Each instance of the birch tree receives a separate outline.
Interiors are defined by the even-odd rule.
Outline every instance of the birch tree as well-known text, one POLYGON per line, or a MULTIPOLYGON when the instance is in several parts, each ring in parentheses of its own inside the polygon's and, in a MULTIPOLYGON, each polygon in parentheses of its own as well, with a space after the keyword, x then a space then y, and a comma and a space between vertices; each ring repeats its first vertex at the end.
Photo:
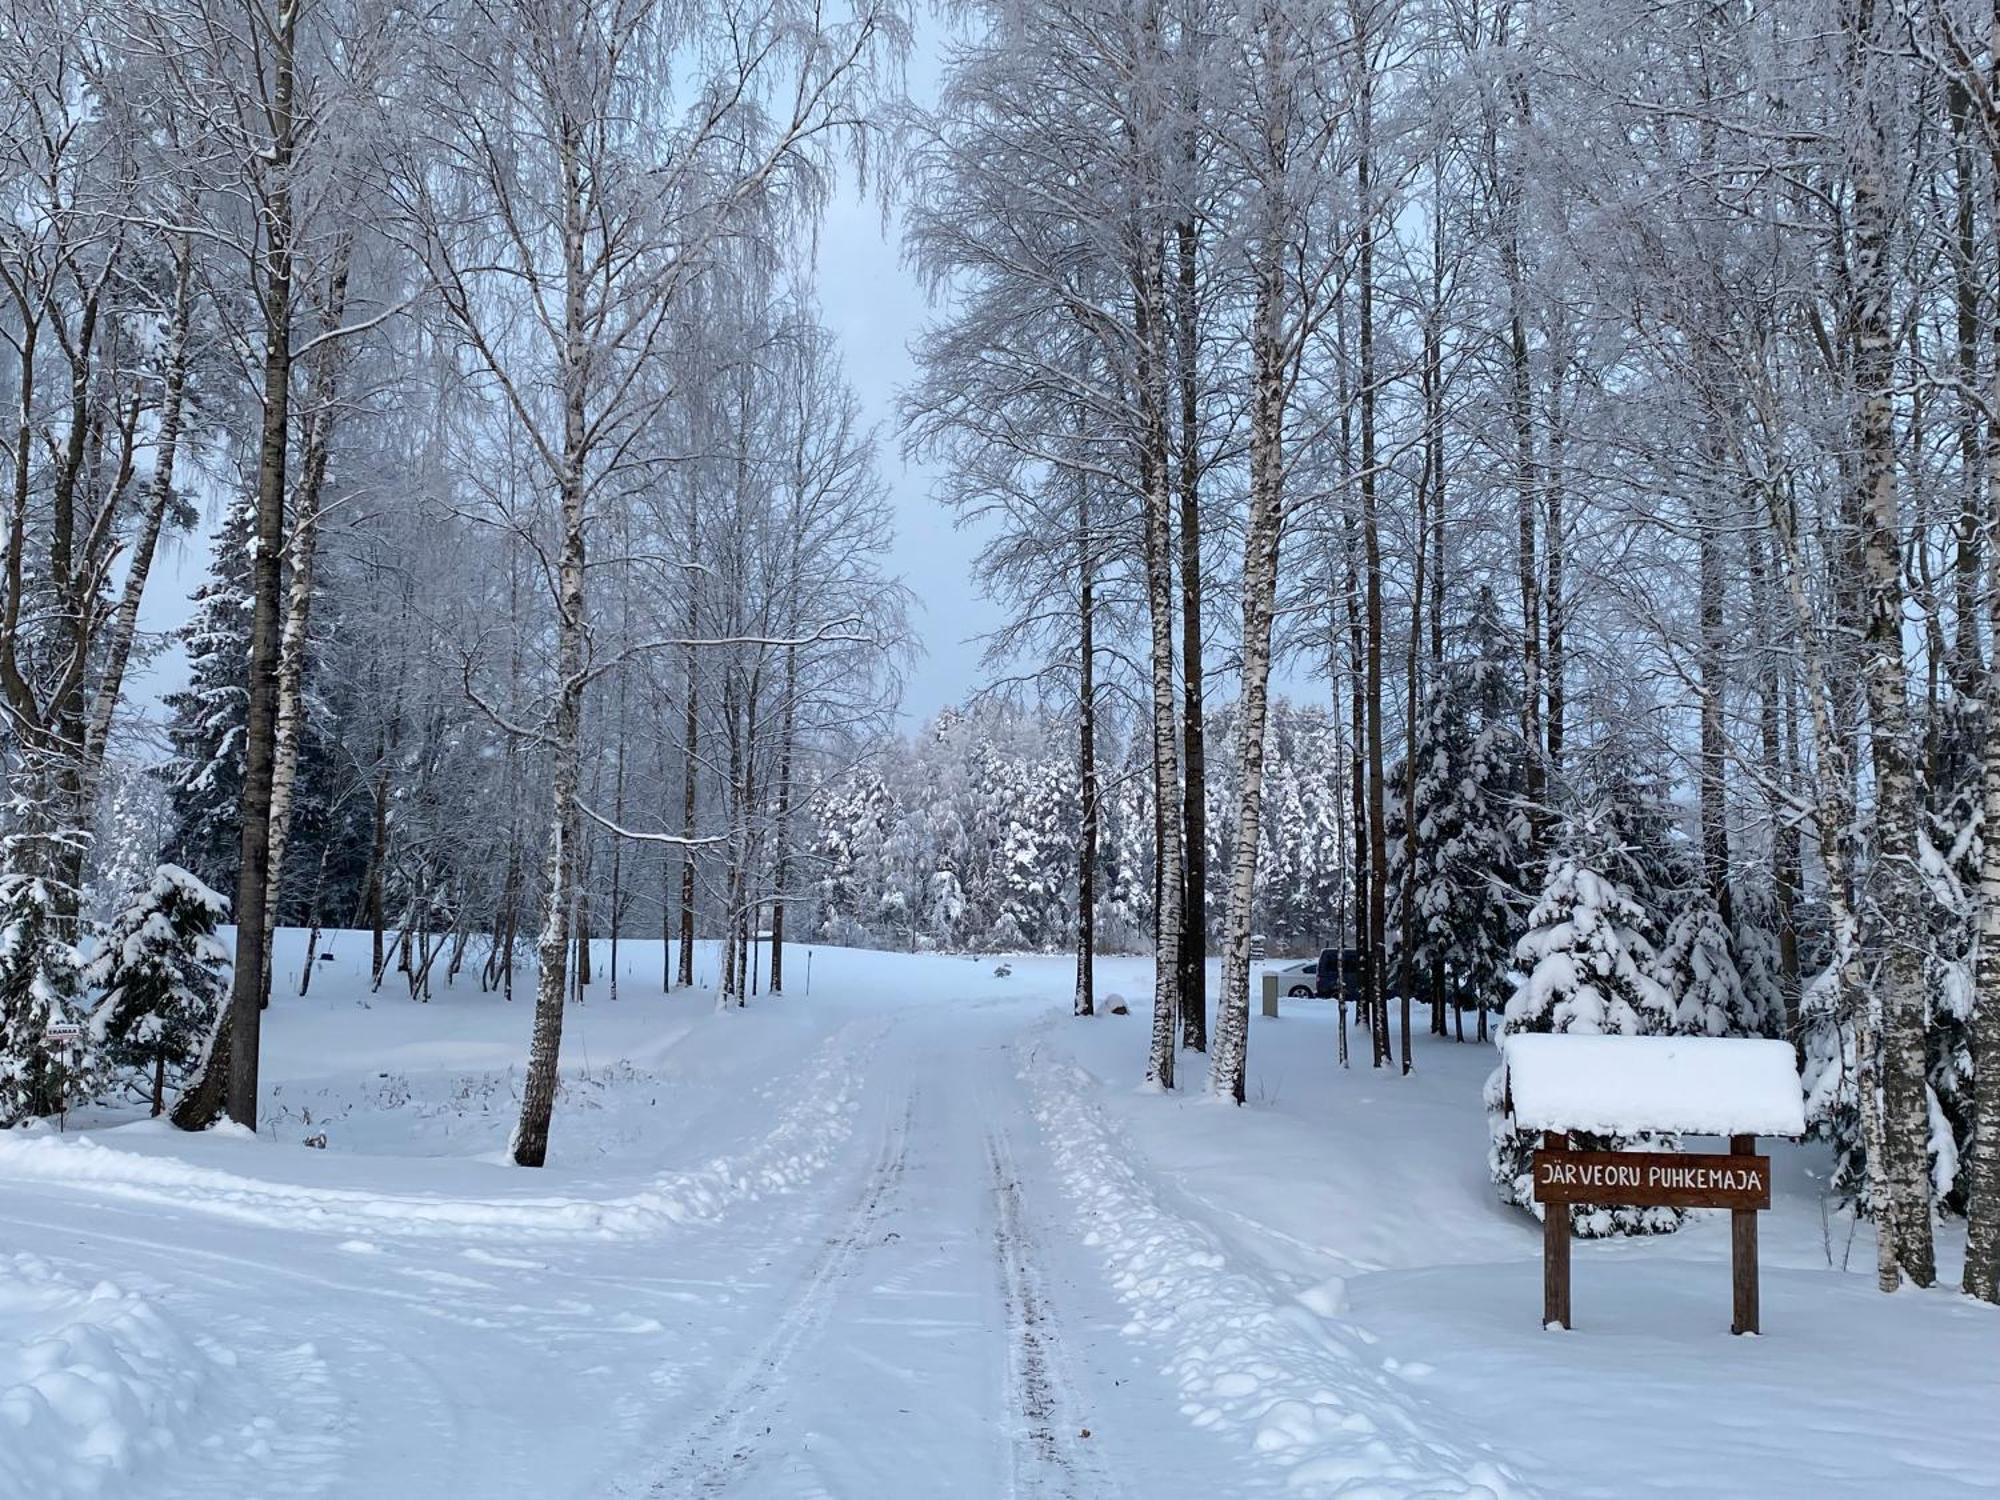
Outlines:
POLYGON ((531 450, 549 515, 515 518, 515 529, 541 551, 555 619, 551 700, 539 723, 509 727, 545 742, 550 761, 546 874, 538 939, 535 1019, 521 1114, 509 1152, 519 1166, 543 1164, 555 1095, 582 827, 582 720, 586 689, 618 662, 596 659, 588 572, 590 544, 611 490, 630 465, 645 461, 648 426, 674 389, 668 358, 681 296, 710 254, 731 235, 813 210, 838 135, 858 129, 876 75, 903 31, 894 12, 862 5, 839 19, 774 2, 688 16, 645 0, 577 0, 554 7, 471 0, 432 39, 424 98, 432 128, 401 180, 406 223, 445 313, 467 346, 469 372, 531 450), (705 44, 726 33, 739 45, 714 52, 705 44))

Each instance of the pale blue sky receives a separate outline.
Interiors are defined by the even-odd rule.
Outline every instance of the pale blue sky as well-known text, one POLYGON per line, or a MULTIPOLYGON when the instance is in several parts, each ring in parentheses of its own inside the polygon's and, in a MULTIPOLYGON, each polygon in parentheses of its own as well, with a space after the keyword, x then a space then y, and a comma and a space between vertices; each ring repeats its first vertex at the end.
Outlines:
POLYGON ((917 596, 911 622, 923 654, 910 670, 903 703, 906 723, 920 722, 944 706, 960 701, 983 681, 978 636, 999 624, 999 609, 976 593, 970 573, 981 539, 974 533, 954 529, 952 514, 934 499, 933 476, 925 465, 904 462, 896 408, 899 392, 914 374, 909 350, 927 315, 925 296, 905 267, 894 219, 885 229, 878 205, 843 195, 830 211, 821 242, 819 292, 825 319, 842 341, 848 377, 880 439, 881 467, 894 504, 897 537, 888 570, 901 577, 917 596))

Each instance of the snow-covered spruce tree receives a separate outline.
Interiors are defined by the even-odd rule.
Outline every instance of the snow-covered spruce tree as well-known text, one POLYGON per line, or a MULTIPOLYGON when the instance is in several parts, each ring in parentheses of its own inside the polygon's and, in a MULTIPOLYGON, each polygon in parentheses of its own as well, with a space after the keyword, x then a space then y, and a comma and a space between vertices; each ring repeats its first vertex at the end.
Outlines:
POLYGON ((240 808, 248 702, 246 671, 251 625, 251 500, 241 495, 231 503, 215 539, 209 577, 194 593, 194 613, 180 635, 190 666, 187 686, 165 697, 173 756, 163 771, 174 813, 166 855, 215 889, 233 889, 241 859, 240 808))
POLYGON ((1425 705, 1418 735, 1417 839, 1413 957, 1421 979, 1448 997, 1455 1014, 1467 1007, 1476 1010, 1483 1035, 1488 1010, 1499 1010, 1510 991, 1506 981, 1525 900, 1520 894, 1529 830, 1521 799, 1525 776, 1511 656, 1491 589, 1483 589, 1467 630, 1467 656, 1452 664, 1425 705))
MULTIPOLYGON (((0 1128, 56 1112, 62 1104, 64 1061, 49 1055, 45 1035, 51 1022, 80 1020, 77 953, 63 935, 65 924, 52 880, 25 868, 35 857, 9 847, 0 877, 0 1128)), ((83 1080, 72 1080, 72 1095, 83 1080)))
POLYGON ((1431 1032, 1444 1035, 1447 994, 1447 958, 1453 903, 1448 870, 1455 763, 1461 759, 1467 737, 1462 721, 1452 710, 1446 684, 1438 684, 1421 703, 1413 740, 1414 778, 1407 762, 1398 764, 1390 774, 1394 786, 1411 786, 1411 802, 1419 827, 1415 841, 1405 840, 1408 821, 1398 800, 1389 843, 1389 877, 1399 908, 1388 927, 1399 969, 1431 998, 1431 1032), (1405 932, 1408 936, 1408 954, 1402 951, 1405 932))
POLYGON ((856 772, 825 790, 819 801, 819 831, 809 853, 820 874, 817 883, 819 905, 818 936, 830 942, 862 946, 871 939, 871 916, 879 907, 886 819, 890 798, 880 774, 856 772))
POLYGON ((86 916, 99 921, 108 920, 128 894, 149 881, 172 827, 172 814, 167 787, 153 766, 115 757, 107 759, 99 779, 94 835, 88 856, 83 907, 86 916))
POLYGON ((1618 884, 1639 909, 1638 929, 1655 946, 1663 940, 1666 927, 1701 878, 1694 847, 1674 802, 1670 773, 1637 747, 1620 739, 1598 751, 1579 775, 1581 804, 1590 808, 1596 846, 1603 851, 1603 873, 1618 884))
POLYGON ((1731 948, 1752 1014, 1764 1018, 1762 1034, 1774 1037, 1787 1036, 1787 984, 1779 935, 1780 919, 1776 890, 1767 872, 1733 881, 1731 891, 1733 925, 1730 934, 1731 948))
POLYGON ((179 865, 160 864, 147 885, 134 892, 108 924, 100 944, 82 970, 83 982, 102 993, 89 1018, 89 1035, 108 1065, 138 1072, 149 1089, 153 1116, 164 1112, 167 1085, 194 1065, 230 990, 230 955, 213 934, 229 908, 226 899, 179 865))
POLYGON ((1716 906, 1706 892, 1697 888, 1689 892, 1668 924, 1653 965, 1653 975, 1665 993, 1670 1008, 1663 1030, 1675 1035, 1722 1037, 1775 1035, 1775 1018, 1759 997, 1752 994, 1739 969, 1732 936, 1716 906))
MULTIPOLYGON (((1637 1036, 1665 1029, 1670 999, 1651 974, 1656 955, 1640 929, 1644 914, 1625 889, 1603 874, 1606 852, 1587 838, 1576 847, 1552 857, 1543 890, 1514 953, 1522 972, 1499 1025, 1500 1041, 1515 1033, 1608 1034, 1637 1036)), ((1543 1215, 1531 1192, 1531 1156, 1539 1142, 1533 1133, 1520 1133, 1503 1112, 1503 1070, 1496 1067, 1485 1088, 1491 1135, 1490 1168, 1503 1200, 1543 1215)), ((1574 1232, 1586 1237, 1672 1231, 1683 1217, 1675 1209, 1580 1206, 1571 1209, 1574 1232)), ((1599 1136, 1579 1132, 1576 1143, 1583 1149, 1645 1149, 1657 1136, 1599 1136)))

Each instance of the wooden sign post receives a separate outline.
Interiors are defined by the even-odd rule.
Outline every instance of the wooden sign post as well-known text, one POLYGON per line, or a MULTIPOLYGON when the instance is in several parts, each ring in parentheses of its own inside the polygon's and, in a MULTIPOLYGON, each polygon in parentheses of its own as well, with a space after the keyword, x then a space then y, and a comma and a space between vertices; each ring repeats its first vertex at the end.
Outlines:
MULTIPOLYGON (((1544 1208, 1544 1328, 1555 1326, 1568 1330, 1571 1326, 1571 1229, 1567 1203, 1555 1203, 1544 1208)), ((1544 1133, 1544 1150, 1537 1153, 1535 1193, 1538 1201, 1547 1201, 1541 1199, 1540 1161, 1544 1157, 1555 1158, 1568 1150, 1569 1140, 1566 1133, 1550 1131, 1544 1133)))
POLYGON ((1533 1198, 1544 1205, 1544 1325, 1570 1328, 1570 1205, 1580 1203, 1604 1206, 1728 1208, 1732 1214, 1733 1334, 1759 1332, 1759 1313, 1756 1214, 1770 1205, 1770 1158, 1755 1154, 1755 1136, 1732 1135, 1730 1154, 1572 1151, 1567 1132, 1546 1131, 1543 1148, 1533 1155, 1533 1198))
POLYGON ((52 1020, 45 1026, 44 1043, 51 1057, 58 1060, 59 1098, 59 1131, 66 1131, 68 1089, 71 1076, 81 1063, 84 1028, 80 1023, 64 1020, 52 1020))
POLYGON ((1544 1207, 1544 1327, 1571 1328, 1571 1205, 1729 1209, 1731 1215, 1732 1333, 1760 1332, 1757 1214, 1771 1205, 1771 1160, 1757 1153, 1757 1134, 1795 1136, 1804 1133, 1803 1101, 1792 1050, 1787 1043, 1754 1039, 1656 1038, 1566 1034, 1508 1036, 1504 1045, 1505 1107, 1518 1128, 1541 1132, 1543 1145, 1532 1157, 1532 1198, 1544 1207), (1614 1137, 1651 1132, 1727 1136, 1728 1153, 1579 1150, 1571 1146, 1574 1132, 1614 1137))
POLYGON ((1758 1258, 1758 1211, 1770 1205, 1769 1159, 1755 1156, 1755 1137, 1751 1135, 1731 1136, 1732 1157, 1763 1163, 1762 1202, 1753 1206, 1732 1208, 1732 1257, 1733 1309, 1732 1334, 1760 1333, 1760 1308, 1758 1258))

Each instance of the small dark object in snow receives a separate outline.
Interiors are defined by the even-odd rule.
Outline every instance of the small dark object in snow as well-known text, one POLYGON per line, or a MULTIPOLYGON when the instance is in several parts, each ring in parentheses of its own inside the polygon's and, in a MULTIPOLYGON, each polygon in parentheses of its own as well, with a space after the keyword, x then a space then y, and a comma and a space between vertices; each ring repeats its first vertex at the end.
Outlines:
POLYGON ((326 1134, 322 1132, 305 1138, 302 1143, 307 1147, 315 1149, 326 1149, 328 1142, 326 1134))
POLYGON ((1092 1435, 1090 1429, 1086 1428, 1080 1429, 1079 1436, 1082 1439, 1089 1439, 1092 1435))
POLYGON ((1012 969, 1010 965, 1003 963, 995 966, 994 973, 995 977, 1005 978, 1010 977, 1012 973, 1012 969))
POLYGON ((1125 998, 1121 994, 1114 993, 1105 997, 1104 1009, 1108 1014, 1117 1015, 1125 1015, 1129 1013, 1125 998))
POLYGON ((319 955, 318 961, 323 963, 332 961, 335 955, 330 951, 326 951, 319 955))

